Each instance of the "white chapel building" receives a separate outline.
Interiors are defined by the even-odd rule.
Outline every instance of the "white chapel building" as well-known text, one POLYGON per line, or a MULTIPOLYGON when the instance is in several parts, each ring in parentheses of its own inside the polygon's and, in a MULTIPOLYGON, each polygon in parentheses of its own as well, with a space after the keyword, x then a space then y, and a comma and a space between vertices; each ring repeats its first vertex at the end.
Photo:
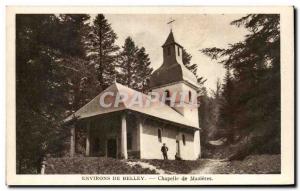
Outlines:
POLYGON ((197 91, 199 87, 196 76, 183 65, 182 58, 183 47, 175 41, 172 30, 162 47, 163 51, 163 63, 152 75, 150 79, 150 86, 151 92, 156 92, 160 95, 166 94, 170 98, 174 93, 187 92, 187 96, 184 100, 183 105, 177 106, 171 106, 169 101, 157 100, 161 104, 152 103, 147 107, 142 107, 118 100, 120 102, 115 108, 113 103, 116 101, 116 95, 121 92, 125 92, 130 95, 139 95, 145 101, 151 99, 151 96, 136 91, 119 83, 115 82, 105 90, 77 111, 71 116, 65 120, 70 121, 74 116, 78 118, 76 127, 71 127, 70 156, 76 155, 76 133, 77 127, 86 130, 86 138, 84 146, 86 156, 110 157, 124 159, 132 158, 147 159, 163 159, 161 148, 164 142, 168 148, 168 159, 175 159, 175 154, 179 155, 183 160, 197 160, 200 156, 200 131, 197 107, 190 107, 191 103, 197 99, 197 91), (98 102, 104 94, 110 95, 103 101, 110 107, 104 107, 98 102))

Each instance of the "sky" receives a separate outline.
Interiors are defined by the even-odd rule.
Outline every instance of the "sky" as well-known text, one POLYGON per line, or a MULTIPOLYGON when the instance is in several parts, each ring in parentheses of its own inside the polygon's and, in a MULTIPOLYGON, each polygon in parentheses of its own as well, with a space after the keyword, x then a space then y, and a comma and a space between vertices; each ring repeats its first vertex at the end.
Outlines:
MULTIPOLYGON (((175 15, 167 14, 105 14, 105 16, 118 37, 116 44, 122 47, 126 38, 130 36, 139 47, 145 47, 146 51, 149 55, 151 61, 151 65, 155 70, 163 63, 162 46, 166 39, 170 31, 171 27, 175 38, 176 42, 182 45, 192 56, 191 62, 198 64, 198 75, 203 77, 206 79, 205 86, 209 89, 215 90, 217 79, 223 80, 225 73, 223 66, 200 52, 201 49, 213 47, 225 48, 229 45, 243 40, 248 31, 244 29, 229 24, 232 21, 240 18, 245 15, 241 15, 205 14, 177 14, 175 15), (171 26, 167 24, 171 19, 175 20, 171 26)), ((96 15, 91 15, 93 19, 96 15)))

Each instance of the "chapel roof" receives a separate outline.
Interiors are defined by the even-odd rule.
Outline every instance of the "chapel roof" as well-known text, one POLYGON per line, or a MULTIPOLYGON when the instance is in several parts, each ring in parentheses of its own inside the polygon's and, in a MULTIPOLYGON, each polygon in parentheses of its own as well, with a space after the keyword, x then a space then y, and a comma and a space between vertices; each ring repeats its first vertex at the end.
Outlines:
POLYGON ((65 122, 70 121, 73 117, 77 117, 78 119, 82 119, 104 114, 120 111, 129 110, 143 114, 166 121, 180 125, 195 128, 199 128, 198 125, 194 124, 169 106, 165 104, 160 101, 154 103, 150 101, 150 105, 147 107, 141 107, 135 104, 131 104, 128 102, 121 102, 116 108, 114 105, 116 98, 117 93, 121 94, 126 93, 131 97, 134 95, 142 98, 143 102, 151 100, 150 96, 137 91, 123 85, 116 82, 110 86, 98 95, 88 103, 82 107, 72 115, 65 119, 65 122), (108 92, 112 92, 114 96, 109 96, 104 101, 107 105, 111 103, 113 104, 109 107, 104 107, 99 103, 101 95, 108 92))
POLYGON ((173 44, 177 44, 178 46, 183 47, 181 45, 176 42, 173 34, 172 30, 171 30, 165 42, 162 46, 163 47, 173 44))

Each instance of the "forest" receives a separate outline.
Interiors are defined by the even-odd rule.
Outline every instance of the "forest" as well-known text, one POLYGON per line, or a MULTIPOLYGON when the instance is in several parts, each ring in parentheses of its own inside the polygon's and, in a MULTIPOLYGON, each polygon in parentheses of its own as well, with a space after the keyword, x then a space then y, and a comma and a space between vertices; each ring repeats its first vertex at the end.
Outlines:
MULTIPOLYGON (((32 174, 39 173, 42 160, 44 156, 60 157, 66 155, 66 140, 69 136, 69 130, 64 125, 63 120, 85 104, 114 82, 114 80, 136 90, 148 93, 148 80, 153 70, 146 48, 137 46, 134 39, 130 36, 125 39, 123 46, 119 47, 116 43, 118 36, 114 31, 110 23, 103 14, 98 14, 93 21, 89 14, 17 14, 16 19, 16 144, 17 174, 32 174)), ((209 47, 199 50, 199 54, 210 57, 226 68, 226 74, 224 78, 217 81, 215 90, 211 90, 205 87, 206 79, 196 74, 200 63, 192 63, 192 58, 187 49, 183 51, 183 64, 196 75, 201 89, 199 89, 199 120, 201 131, 201 154, 203 158, 226 158, 230 160, 240 160, 251 154, 280 154, 280 19, 279 15, 267 14, 251 14, 230 22, 233 26, 246 28, 249 32, 242 41, 231 44, 225 49, 217 47, 209 47)))

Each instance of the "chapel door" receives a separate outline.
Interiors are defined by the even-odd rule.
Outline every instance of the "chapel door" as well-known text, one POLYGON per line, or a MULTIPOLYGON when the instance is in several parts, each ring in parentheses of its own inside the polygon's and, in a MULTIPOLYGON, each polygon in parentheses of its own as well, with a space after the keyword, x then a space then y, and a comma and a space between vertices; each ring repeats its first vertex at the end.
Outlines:
POLYGON ((100 138, 96 137, 94 140, 93 147, 93 155, 95 156, 99 156, 100 155, 100 151, 101 145, 100 138))
POLYGON ((108 139, 107 142, 107 157, 116 158, 117 158, 117 144, 116 139, 112 138, 110 139, 108 139))

